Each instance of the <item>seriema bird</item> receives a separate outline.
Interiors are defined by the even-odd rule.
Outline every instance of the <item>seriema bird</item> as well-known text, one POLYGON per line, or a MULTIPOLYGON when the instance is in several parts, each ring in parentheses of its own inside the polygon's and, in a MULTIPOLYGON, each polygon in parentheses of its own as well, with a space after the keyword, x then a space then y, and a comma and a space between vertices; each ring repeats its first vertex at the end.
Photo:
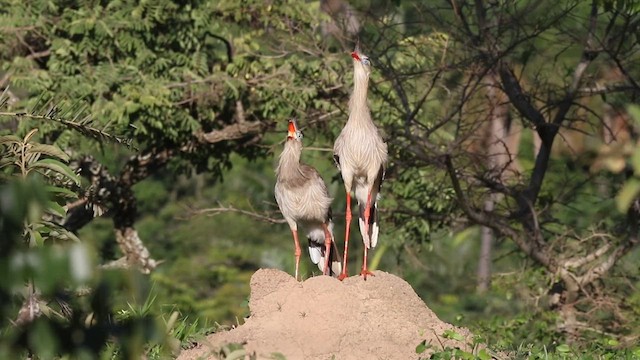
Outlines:
POLYGON ((306 230, 309 243, 309 254, 313 263, 318 265, 325 275, 331 274, 337 276, 341 271, 340 257, 334 241, 330 204, 332 200, 329 196, 325 183, 316 169, 301 162, 300 158, 302 149, 302 133, 299 129, 295 120, 290 120, 288 124, 288 133, 283 152, 281 153, 276 171, 277 179, 275 187, 275 197, 281 211, 291 230, 295 245, 295 276, 298 280, 299 265, 301 250, 298 235, 298 224, 306 230))
POLYGON ((371 71, 370 59, 360 51, 357 45, 355 51, 351 53, 354 69, 354 88, 349 103, 349 119, 334 144, 334 158, 343 178, 346 192, 346 215, 345 246, 342 272, 338 279, 343 279, 347 277, 347 263, 348 245, 350 233, 351 211, 351 193, 354 192, 359 205, 359 223, 364 245, 364 255, 361 273, 365 280, 368 275, 373 275, 367 268, 368 249, 375 247, 377 243, 379 230, 377 216, 377 202, 381 184, 383 179, 388 156, 387 151, 387 146, 372 120, 367 101, 368 84, 371 71))

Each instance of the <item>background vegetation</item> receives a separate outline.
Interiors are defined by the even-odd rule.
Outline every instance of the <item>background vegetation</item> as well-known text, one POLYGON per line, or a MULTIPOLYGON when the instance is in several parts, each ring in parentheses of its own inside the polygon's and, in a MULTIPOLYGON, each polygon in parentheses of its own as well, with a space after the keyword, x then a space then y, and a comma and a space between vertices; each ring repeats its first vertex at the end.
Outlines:
MULTIPOLYGON (((637 142, 639 80, 640 4, 635 0, 491 1, 199 1, 5 1, 0 2, 1 127, 0 252, 1 353, 7 356, 28 352, 44 358, 57 354, 92 357, 145 353, 150 356, 171 356, 195 334, 240 322, 247 315, 248 279, 260 266, 293 270, 292 241, 273 200, 274 168, 288 117, 298 117, 305 133, 305 160, 317 167, 329 183, 338 234, 342 234, 345 193, 331 160, 331 145, 347 118, 347 103, 352 82, 350 52, 357 38, 374 65, 369 98, 373 116, 389 143, 391 162, 383 188, 381 241, 370 266, 403 276, 444 321, 469 327, 494 347, 522 356, 638 356, 638 232, 640 151, 637 142)), ((359 264, 359 242, 353 241, 353 264, 359 264)), ((313 276, 314 267, 303 261, 303 276, 313 276)))

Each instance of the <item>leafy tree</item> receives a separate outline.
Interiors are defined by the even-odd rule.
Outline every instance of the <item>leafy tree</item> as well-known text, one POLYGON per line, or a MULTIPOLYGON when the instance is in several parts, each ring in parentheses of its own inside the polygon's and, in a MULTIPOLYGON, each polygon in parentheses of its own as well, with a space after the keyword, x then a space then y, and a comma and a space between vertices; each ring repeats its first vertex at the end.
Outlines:
MULTIPOLYGON (((637 215, 633 206, 635 180, 621 197, 619 214, 611 197, 625 181, 626 155, 622 138, 634 136, 625 105, 638 101, 637 42, 628 39, 638 34, 638 3, 630 0, 537 2, 528 0, 503 2, 453 0, 429 4, 410 1, 261 2, 154 0, 137 4, 127 1, 95 2, 95 1, 3 3, 0 43, 3 77, 12 83, 11 106, 15 113, 28 108, 51 120, 72 119, 71 122, 133 139, 129 151, 114 150, 109 144, 99 147, 50 122, 39 125, 39 134, 72 154, 72 166, 85 180, 75 191, 80 200, 68 204, 69 212, 61 225, 75 233, 103 213, 112 218, 123 262, 151 271, 157 264, 142 241, 142 228, 151 238, 178 227, 167 224, 179 211, 171 200, 181 187, 193 186, 205 200, 222 196, 202 189, 195 179, 179 185, 176 174, 208 171, 207 186, 226 175, 247 177, 242 170, 230 174, 231 163, 246 166, 244 159, 254 160, 278 151, 280 122, 294 115, 312 130, 313 145, 327 148, 346 119, 351 67, 347 54, 357 33, 376 70, 372 76, 370 100, 375 121, 385 128, 391 159, 381 208, 386 236, 372 262, 379 262, 386 249, 394 249, 405 264, 416 248, 431 247, 452 258, 451 252, 460 250, 432 243, 440 240, 485 237, 484 259, 495 243, 499 254, 511 261, 507 266, 526 265, 529 270, 518 278, 500 279, 503 285, 536 298, 548 298, 550 307, 562 316, 557 329, 577 336, 583 327, 624 334, 628 328, 614 327, 634 316, 639 306, 621 307, 626 296, 635 292, 622 281, 602 281, 612 273, 637 274, 619 264, 637 246, 637 215), (166 212, 152 216, 151 200, 164 204, 166 212), (604 314, 596 319, 585 315, 593 311, 604 314), (138 208, 136 194, 146 201, 138 208)), ((210 286, 220 289, 222 282, 245 275, 229 275, 237 265, 252 269, 260 263, 259 257, 241 246, 205 257, 214 264, 231 257, 230 266, 217 268, 216 278, 223 280, 210 286)), ((224 199, 263 199, 268 185, 253 186, 236 179, 229 186, 235 192, 224 199)), ((186 261, 175 270, 181 280, 199 282, 206 279, 208 268, 188 272, 189 266, 199 266, 202 256, 194 256, 199 265, 186 261)), ((4 126, 24 136, 35 125, 28 112, 4 126)), ((212 246, 185 236, 180 255, 212 246)), ((187 295, 182 305, 199 308, 198 300, 211 294, 206 290, 187 295)), ((158 274, 164 292, 180 292, 170 275, 158 274)), ((446 265, 436 270, 441 281, 450 273, 446 265)), ((170 254, 171 238, 164 238, 164 255, 170 254)), ((264 161, 253 170, 265 175, 264 161)), ((488 270, 480 276, 487 288, 488 270)), ((258 206, 257 211, 270 211, 269 205, 258 206)), ((385 266, 397 260, 385 255, 385 266)), ((344 208, 336 194, 335 208, 344 208)))
MULTIPOLYGON (((70 117, 134 140, 132 152, 125 161, 116 161, 115 169, 110 169, 93 155, 83 156, 84 148, 75 149, 73 167, 89 182, 80 201, 74 204, 62 225, 75 232, 104 212, 112 217, 117 240, 128 262, 148 271, 156 266, 134 227, 137 208, 132 186, 170 163, 173 170, 180 172, 193 168, 220 177, 230 166, 229 156, 235 152, 251 159, 266 152, 257 145, 267 131, 288 117, 304 114, 311 123, 330 103, 323 100, 323 83, 336 80, 336 70, 315 55, 318 50, 297 45, 320 40, 320 35, 299 30, 316 27, 319 22, 312 9, 302 4, 287 6, 264 6, 262 1, 234 2, 191 1, 186 3, 160 0, 141 3, 121 1, 98 3, 92 1, 64 2, 35 1, 27 4, 13 3, 3 7, 3 39, 0 43, 5 78, 18 90, 12 97, 20 100, 14 107, 29 106, 44 109, 49 118, 70 117), (319 83, 314 87, 307 86, 296 74, 315 78, 319 83), (287 44, 272 41, 276 38, 288 38, 287 44)), ((40 130, 45 136, 64 148, 73 146, 75 137, 71 133, 43 125, 40 130)), ((19 121, 18 128, 33 126, 29 121, 19 121)))
MULTIPOLYGON (((0 15, 3 22, 0 52, 3 75, 2 87, 10 86, 3 128, 20 135, 37 125, 45 142, 55 144, 71 155, 70 167, 82 177, 82 183, 73 190, 79 198, 66 204, 68 211, 59 224, 72 233, 77 233, 100 217, 111 217, 122 257, 114 262, 117 252, 111 244, 113 237, 104 221, 97 221, 100 232, 100 257, 111 267, 135 266, 147 274, 159 264, 147 247, 136 223, 141 218, 140 210, 153 212, 150 199, 160 203, 160 190, 145 194, 146 186, 158 177, 169 193, 178 192, 180 175, 208 172, 207 184, 213 184, 230 171, 232 158, 252 160, 271 153, 261 143, 278 124, 293 116, 302 117, 303 123, 321 127, 332 102, 346 95, 336 84, 341 82, 343 64, 333 61, 340 56, 324 52, 322 33, 314 32, 323 19, 318 2, 309 7, 305 3, 268 5, 261 1, 180 2, 162 0, 149 2, 39 1, 27 3, 6 2, 0 15), (119 134, 110 140, 125 142, 128 148, 86 141, 71 130, 90 128, 102 134, 119 134), (142 194, 144 202, 139 205, 135 194, 142 194), (52 124, 65 123, 67 129, 52 124)), ((207 281, 216 290, 228 295, 245 283, 250 272, 261 264, 262 254, 250 252, 251 246, 235 251, 229 238, 220 239, 217 247, 194 242, 192 238, 173 234, 166 237, 182 243, 155 247, 165 258, 173 258, 168 248, 179 248, 184 260, 166 265, 168 276, 161 272, 153 278, 163 287, 158 291, 164 295, 184 291, 182 280, 188 279, 194 290, 171 298, 187 312, 194 309, 213 318, 237 316, 241 305, 228 306, 230 302, 247 296, 241 292, 205 303, 202 299, 211 296, 211 287, 193 286, 194 282, 207 281), (203 260, 199 265, 184 264, 195 259, 203 260)), ((153 239, 166 232, 183 230, 182 226, 147 226, 150 217, 142 217, 141 229, 153 239)), ((169 224, 181 210, 174 204, 154 220, 169 224)), ((94 232, 84 234, 91 239, 99 238, 94 232)), ((244 223, 238 230, 252 227, 244 223)), ((254 234, 263 235, 257 227, 254 234)), ((210 225, 226 225, 223 221, 210 225)))
MULTIPOLYGON (((3 334, 0 344, 0 354, 5 358, 32 356, 46 358, 64 355, 93 358, 118 351, 128 357, 136 357, 146 351, 145 344, 151 342, 162 344, 166 339, 163 326, 148 314, 135 314, 115 320, 114 289, 128 289, 123 273, 111 271, 98 272, 94 262, 90 245, 82 242, 72 233, 55 223, 55 219, 64 218, 66 212, 65 203, 76 198, 75 190, 80 182, 79 177, 66 164, 69 156, 57 147, 36 142, 37 129, 32 129, 23 139, 13 135, 0 136, 0 199, 0 233, 4 234, 0 247, 0 316, 0 330, 3 334), (109 352, 108 343, 113 347, 109 352)), ((136 303, 129 298, 130 307, 136 303)))
POLYGON ((433 236, 432 224, 455 224, 459 227, 481 225, 493 231, 498 238, 511 240, 518 251, 545 271, 537 281, 554 285, 538 287, 537 296, 550 295, 550 303, 562 317, 558 329, 575 336, 592 319, 587 314, 595 309, 616 314, 619 309, 603 309, 601 303, 610 303, 606 282, 601 281, 625 255, 637 246, 637 215, 632 207, 626 215, 616 213, 608 191, 596 186, 619 187, 624 178, 598 172, 584 172, 598 151, 597 141, 581 158, 561 157, 562 145, 570 148, 577 131, 596 137, 601 129, 612 131, 606 120, 607 107, 614 93, 618 104, 632 102, 637 96, 637 42, 627 40, 637 34, 638 4, 632 1, 599 2, 565 1, 553 4, 529 1, 486 2, 452 1, 442 5, 403 3, 378 7, 368 22, 376 25, 364 29, 368 40, 384 79, 376 82, 374 93, 380 100, 374 106, 379 120, 386 122, 395 163, 390 176, 399 183, 391 186, 401 211, 394 214, 403 231, 433 236), (527 151, 511 138, 519 132, 535 146, 532 158, 525 158, 527 151))

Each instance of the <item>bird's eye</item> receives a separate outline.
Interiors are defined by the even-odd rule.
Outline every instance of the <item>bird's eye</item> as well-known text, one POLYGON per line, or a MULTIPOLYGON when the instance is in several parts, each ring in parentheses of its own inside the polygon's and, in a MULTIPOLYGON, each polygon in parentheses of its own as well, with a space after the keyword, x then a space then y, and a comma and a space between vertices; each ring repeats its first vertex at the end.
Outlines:
POLYGON ((368 57, 365 57, 363 55, 361 61, 363 65, 368 65, 366 66, 370 65, 370 61, 368 57))
POLYGON ((303 137, 303 133, 300 131, 298 131, 297 134, 298 139, 302 139, 303 137))

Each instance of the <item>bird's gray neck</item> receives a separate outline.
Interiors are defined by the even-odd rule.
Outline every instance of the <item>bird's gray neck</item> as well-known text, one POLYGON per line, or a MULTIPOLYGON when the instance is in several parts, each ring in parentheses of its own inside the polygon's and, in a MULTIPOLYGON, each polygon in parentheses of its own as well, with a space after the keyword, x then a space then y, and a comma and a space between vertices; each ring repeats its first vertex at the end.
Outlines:
POLYGON ((276 170, 277 177, 284 179, 288 179, 297 177, 301 176, 300 167, 300 157, 302 149, 302 145, 300 141, 294 140, 287 140, 285 144, 284 149, 280 156, 278 166, 276 170))
POLYGON ((354 68, 354 89, 349 103, 350 113, 349 121, 363 121, 370 120, 369 110, 367 102, 368 87, 369 77, 361 66, 356 65, 354 68))

